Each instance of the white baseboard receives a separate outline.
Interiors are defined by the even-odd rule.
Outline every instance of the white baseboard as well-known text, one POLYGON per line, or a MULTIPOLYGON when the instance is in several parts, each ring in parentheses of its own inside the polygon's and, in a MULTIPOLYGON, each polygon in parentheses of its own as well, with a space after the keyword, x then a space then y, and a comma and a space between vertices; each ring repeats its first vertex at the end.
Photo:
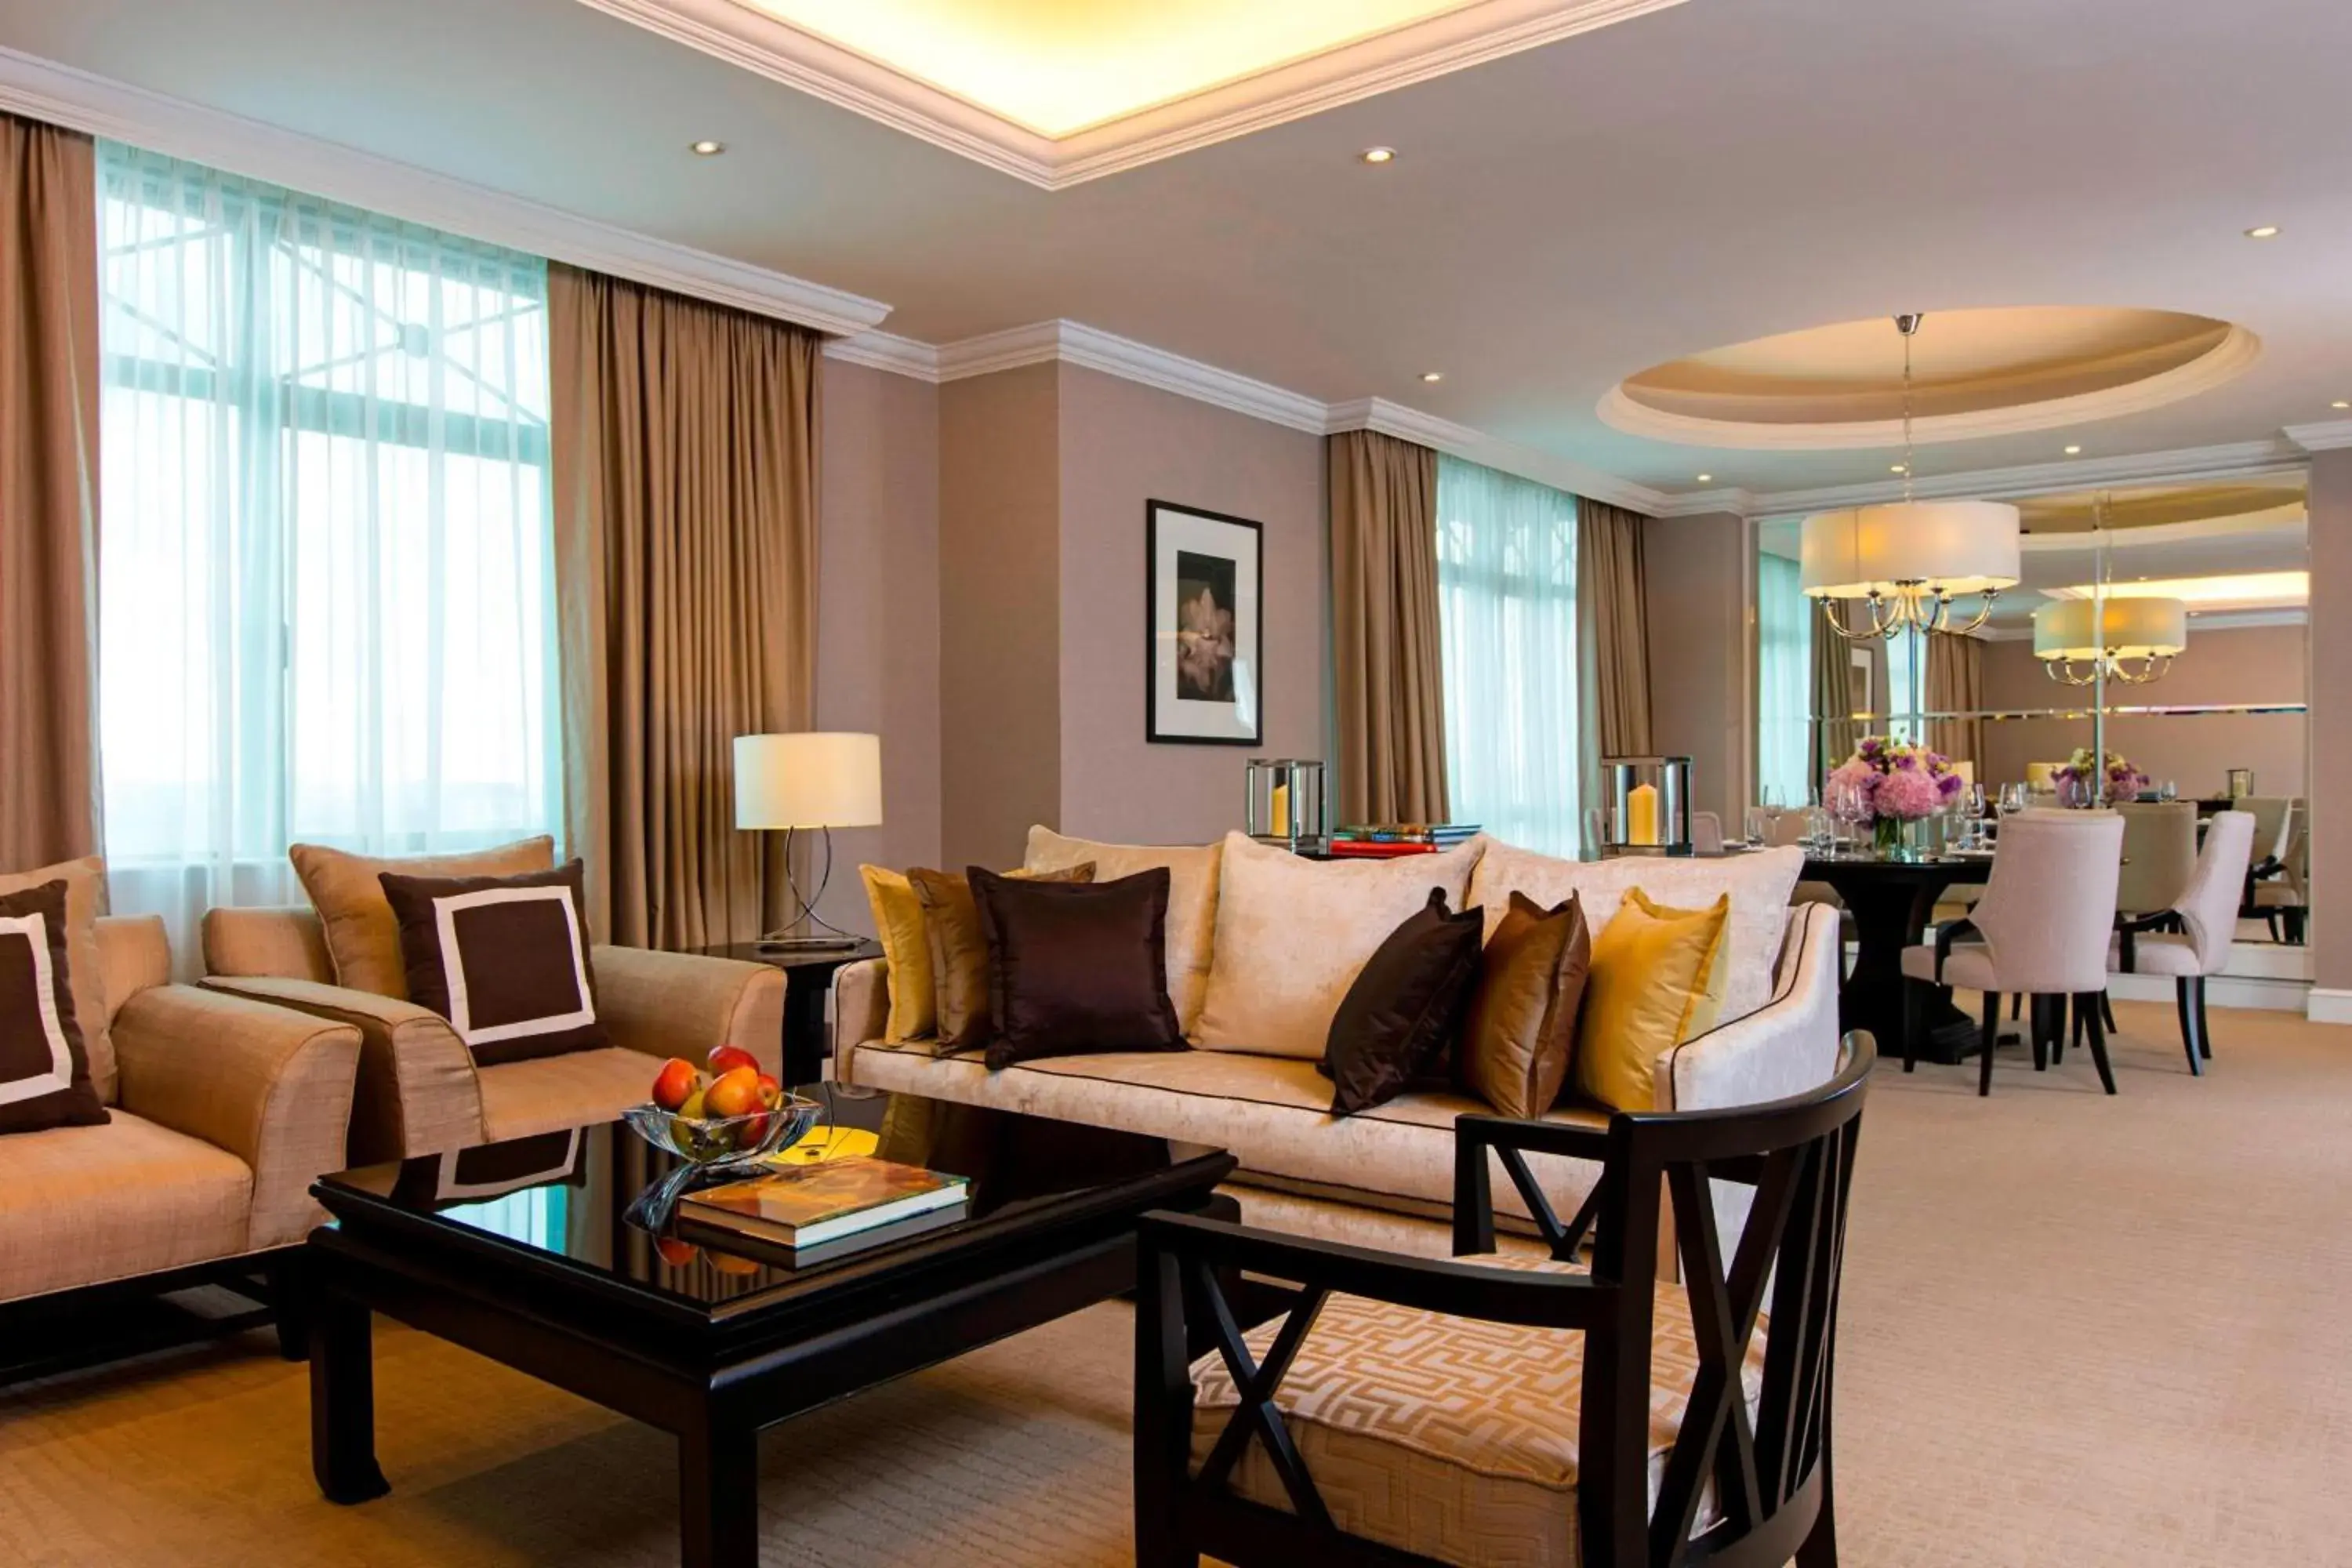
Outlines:
MULTIPOLYGON (((2315 1019, 2318 1014, 2308 1011, 2320 994, 2301 980, 2218 974, 2208 978, 2206 994, 2209 1007, 2303 1012, 2315 1019)), ((2108 992, 2118 1000, 2172 1003, 2177 991, 2172 978, 2161 974, 2110 974, 2108 992)), ((2344 1014, 2340 1021, 2352 1024, 2352 992, 2331 994, 2343 997, 2344 1014)))
POLYGON ((2307 994, 2306 1016, 2311 1022, 2338 1025, 2352 1025, 2352 990, 2313 988, 2307 994))

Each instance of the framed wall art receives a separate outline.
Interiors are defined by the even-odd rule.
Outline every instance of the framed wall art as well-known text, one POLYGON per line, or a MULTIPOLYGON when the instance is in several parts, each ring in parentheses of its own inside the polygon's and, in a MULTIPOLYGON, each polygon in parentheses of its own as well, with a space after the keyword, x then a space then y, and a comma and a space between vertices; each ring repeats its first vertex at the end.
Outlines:
POLYGON ((1256 522, 1156 500, 1147 501, 1147 740, 1153 742, 1250 745, 1263 744, 1263 656, 1262 529, 1256 522))

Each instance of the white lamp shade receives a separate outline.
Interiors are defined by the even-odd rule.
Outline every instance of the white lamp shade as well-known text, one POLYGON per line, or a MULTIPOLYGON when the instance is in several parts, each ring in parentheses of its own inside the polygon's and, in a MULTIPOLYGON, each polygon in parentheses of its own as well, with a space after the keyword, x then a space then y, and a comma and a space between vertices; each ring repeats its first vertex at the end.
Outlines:
POLYGON ((1928 500, 1882 504, 1814 514, 1803 520, 1801 540, 1801 587, 1808 596, 1859 599, 1874 593, 1891 597, 1921 588, 1958 596, 2011 587, 2021 580, 2020 517, 2016 507, 2004 503, 1975 500, 1928 500))
POLYGON ((850 732, 796 732, 739 736, 733 742, 736 825, 739 829, 774 829, 879 826, 883 820, 878 736, 850 732))
POLYGON ((2162 658, 2179 654, 2186 648, 2188 614, 2186 603, 2177 598, 2122 597, 2101 602, 2091 599, 2063 599, 2036 609, 2033 617, 2035 656, 2044 660, 2162 658))

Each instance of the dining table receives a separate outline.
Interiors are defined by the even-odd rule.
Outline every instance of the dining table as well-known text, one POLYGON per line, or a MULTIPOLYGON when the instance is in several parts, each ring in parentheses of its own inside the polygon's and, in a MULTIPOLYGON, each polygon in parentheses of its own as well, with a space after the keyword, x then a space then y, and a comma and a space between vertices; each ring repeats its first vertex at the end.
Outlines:
MULTIPOLYGON (((1804 880, 1827 884, 1837 892, 1853 919, 1857 957, 1841 989, 1841 1032, 1860 1028, 1871 1031, 1883 1057, 1902 1055, 1905 1026, 1903 951, 1923 942, 1935 909, 1948 889, 1957 885, 1983 884, 1989 877, 1993 857, 1989 851, 1899 857, 1865 853, 1809 853, 1802 874, 1804 880)), ((1980 1048, 1980 1026, 1940 995, 1921 1012, 1926 1024, 1916 1049, 1919 1059, 1953 1064, 1980 1048)))

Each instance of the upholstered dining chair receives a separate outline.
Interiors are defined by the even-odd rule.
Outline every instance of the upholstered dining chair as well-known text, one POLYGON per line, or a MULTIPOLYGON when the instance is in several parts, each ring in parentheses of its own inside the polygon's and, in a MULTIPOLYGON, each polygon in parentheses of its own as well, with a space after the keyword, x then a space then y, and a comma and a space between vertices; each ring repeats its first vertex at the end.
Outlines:
POLYGON ((2164 974, 2173 976, 2184 1047, 2192 1074, 2201 1075, 2202 1061, 2211 1057, 2205 998, 2206 978, 2225 966, 2235 932, 2240 892, 2252 849, 2257 821, 2252 814, 2229 810, 2210 818, 2203 847, 2187 887, 2171 907, 2126 924, 2116 938, 2110 961, 2114 973, 2164 974))
POLYGON ((2119 921, 2170 910, 2187 888, 2198 861, 2198 807, 2192 800, 2156 804, 2121 804, 2115 808, 2126 822, 2117 896, 2119 921))
MULTIPOLYGON (((1986 889, 1969 917, 1944 926, 1934 943, 1906 948, 1900 962, 1906 980, 1905 1071, 1915 1068, 1920 994, 1927 986, 1984 993, 1979 1095, 1990 1095, 2002 994, 2022 994, 2071 1005, 2078 1020, 2086 1017, 2091 1050, 2105 1092, 2116 1093, 2099 1002, 2106 985, 2125 820, 2112 811, 2027 810, 2009 817, 2002 826, 1986 889)), ((2032 1030, 2035 1070, 2044 1068, 2048 1029, 2032 1030)))
POLYGON ((1721 853, 1725 847, 1725 834, 1721 815, 1714 811, 1698 810, 1691 813, 1691 835, 1693 850, 1702 855, 1721 853))
POLYGON ((1433 1260, 1160 1212, 1139 1226, 1134 1480, 1137 1560, 1141 1568, 1189 1568, 1206 1555, 1244 1568, 1303 1563, 1515 1565, 1561 1568, 1836 1568, 1832 1406, 1847 1198, 1874 1049, 1858 1032, 1831 1082, 1769 1105, 1705 1111, 1616 1113, 1604 1129, 1468 1114, 1456 1119, 1454 1259, 1433 1260), (1605 1166, 1595 1193, 1566 1225, 1544 1199, 1524 1159, 1527 1152, 1579 1153, 1605 1166), (1538 1220, 1549 1257, 1496 1253, 1491 1163, 1498 1162, 1538 1220), (1727 1188, 1753 1197, 1744 1222, 1720 1219, 1727 1188), (1679 1256, 1682 1282, 1657 1279, 1661 1247, 1679 1256), (1253 1302, 1280 1315, 1249 1327, 1253 1302))
POLYGON ((2301 798, 2290 802, 2285 818, 2281 849, 2256 866, 2250 879, 2251 895, 2245 907, 2266 921, 2273 941, 2298 946, 2305 943, 2308 911, 2309 810, 2301 798))

